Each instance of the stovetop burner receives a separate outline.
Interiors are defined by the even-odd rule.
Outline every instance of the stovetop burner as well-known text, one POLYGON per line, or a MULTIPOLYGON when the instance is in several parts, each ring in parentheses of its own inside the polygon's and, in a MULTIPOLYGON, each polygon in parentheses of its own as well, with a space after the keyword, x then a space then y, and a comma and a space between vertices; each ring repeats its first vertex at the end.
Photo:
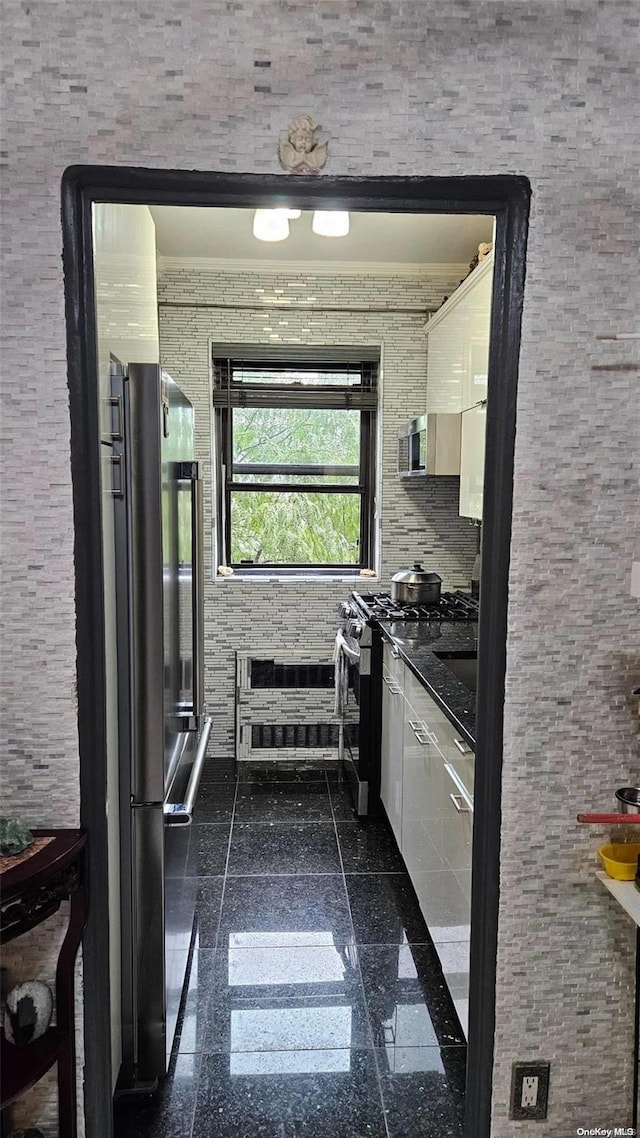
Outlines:
POLYGON ((351 596, 367 619, 402 621, 478 621, 478 601, 467 594, 458 591, 453 593, 443 592, 437 603, 417 605, 402 604, 393 600, 389 593, 361 594, 353 592, 351 596))

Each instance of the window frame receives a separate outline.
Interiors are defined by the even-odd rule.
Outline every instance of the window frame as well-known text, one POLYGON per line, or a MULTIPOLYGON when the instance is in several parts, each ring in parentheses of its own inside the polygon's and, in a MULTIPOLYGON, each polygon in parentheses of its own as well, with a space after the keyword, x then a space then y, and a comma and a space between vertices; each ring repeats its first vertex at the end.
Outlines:
POLYGON ((375 554, 376 461, 379 349, 310 348, 255 346, 234 346, 234 351, 212 344, 216 506, 215 535, 219 562, 244 575, 318 575, 355 574, 373 565, 375 554), (231 504, 233 492, 350 494, 360 499, 359 559, 352 562, 238 562, 232 560, 231 504), (360 415, 360 460, 357 468, 358 482, 351 484, 337 482, 313 484, 297 482, 287 475, 311 473, 336 475, 354 471, 352 465, 279 463, 233 464, 233 409, 252 407, 312 410, 332 409, 357 410, 360 415), (274 381, 252 383, 234 379, 234 372, 242 369, 267 372, 310 371, 358 371, 360 384, 316 384, 306 387, 274 381), (255 466, 254 474, 281 473, 284 479, 276 482, 245 482, 240 476, 239 465, 255 466))

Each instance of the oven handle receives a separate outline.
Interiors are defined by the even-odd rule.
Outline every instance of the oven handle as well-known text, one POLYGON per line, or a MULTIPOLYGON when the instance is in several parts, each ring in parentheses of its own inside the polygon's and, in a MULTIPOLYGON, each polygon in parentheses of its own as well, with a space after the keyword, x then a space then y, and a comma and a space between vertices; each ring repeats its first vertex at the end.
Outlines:
POLYGON ((338 650, 344 653, 345 656, 353 663, 358 663, 360 659, 360 650, 356 651, 349 646, 346 641, 341 630, 338 631, 336 643, 338 650))

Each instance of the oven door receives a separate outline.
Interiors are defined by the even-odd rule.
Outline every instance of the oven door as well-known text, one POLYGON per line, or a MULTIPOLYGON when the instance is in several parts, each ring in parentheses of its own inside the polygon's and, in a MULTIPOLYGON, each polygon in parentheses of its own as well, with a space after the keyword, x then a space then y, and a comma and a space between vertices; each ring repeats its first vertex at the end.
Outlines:
POLYGON ((343 683, 346 690, 346 697, 341 704, 340 760, 352 793, 355 808, 358 815, 366 815, 368 811, 368 780, 362 769, 360 747, 362 704, 370 671, 370 648, 362 645, 342 629, 338 634, 337 640, 338 650, 342 656, 342 669, 337 670, 344 675, 343 683))

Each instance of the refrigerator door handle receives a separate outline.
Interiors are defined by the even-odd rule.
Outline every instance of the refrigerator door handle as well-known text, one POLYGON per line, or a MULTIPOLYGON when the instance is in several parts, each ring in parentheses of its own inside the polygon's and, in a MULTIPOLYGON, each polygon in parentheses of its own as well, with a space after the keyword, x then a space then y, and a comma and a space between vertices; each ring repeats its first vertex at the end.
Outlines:
POLYGON ((199 472, 199 463, 193 463, 192 494, 192 563, 193 569, 192 596, 193 660, 193 715, 199 727, 204 711, 204 582, 203 529, 203 487, 199 472))
POLYGON ((173 803, 165 801, 163 805, 165 821, 168 826, 189 825, 193 822, 193 812, 204 765, 212 724, 211 718, 207 717, 204 722, 185 796, 184 801, 180 803, 173 803))
POLYGON ((179 480, 189 482, 191 491, 191 555, 192 577, 191 602, 192 649, 191 700, 179 717, 183 721, 179 729, 195 732, 200 729, 205 708, 204 693, 204 586, 203 543, 203 493, 198 462, 188 461, 179 463, 178 472, 179 480))

